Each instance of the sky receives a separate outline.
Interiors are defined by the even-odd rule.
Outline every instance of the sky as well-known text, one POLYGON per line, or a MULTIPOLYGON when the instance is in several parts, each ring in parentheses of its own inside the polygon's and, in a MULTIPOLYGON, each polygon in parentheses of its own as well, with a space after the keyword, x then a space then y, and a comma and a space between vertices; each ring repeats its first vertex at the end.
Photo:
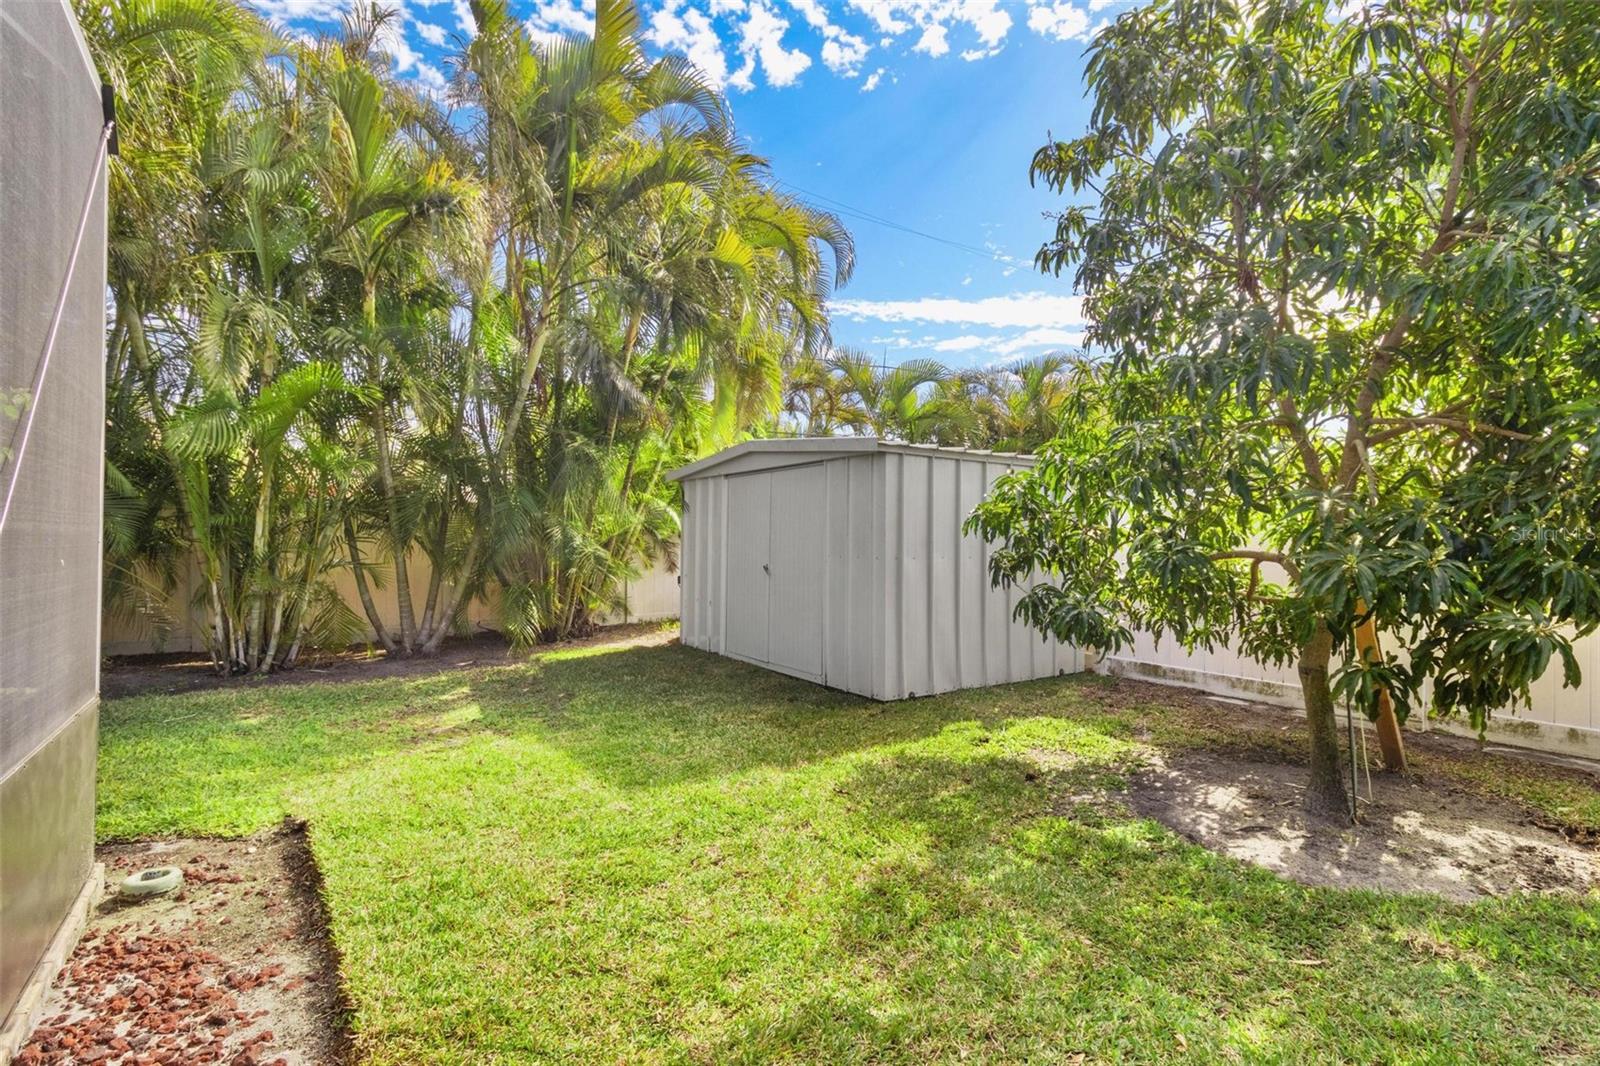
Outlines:
MULTIPOLYGON (((1055 194, 1028 186, 1028 163, 1049 136, 1072 137, 1086 126, 1090 105, 1082 80, 1085 46, 1093 30, 1130 0, 640 0, 645 42, 652 53, 683 53, 727 94, 737 129, 789 193, 839 215, 856 238, 856 275, 831 301, 833 343, 866 351, 888 365, 929 356, 957 368, 999 365, 1080 343, 1081 309, 1068 280, 1037 273, 1032 255, 1053 230, 1046 213, 1061 205, 1055 194)), ((448 73, 446 57, 473 28, 467 0, 388 0, 401 14, 386 44, 398 74, 442 96, 448 73)), ((534 34, 585 32, 592 26, 592 0, 511 0, 512 9, 534 34)), ((254 0, 256 6, 286 32, 334 30, 349 0, 254 0)))

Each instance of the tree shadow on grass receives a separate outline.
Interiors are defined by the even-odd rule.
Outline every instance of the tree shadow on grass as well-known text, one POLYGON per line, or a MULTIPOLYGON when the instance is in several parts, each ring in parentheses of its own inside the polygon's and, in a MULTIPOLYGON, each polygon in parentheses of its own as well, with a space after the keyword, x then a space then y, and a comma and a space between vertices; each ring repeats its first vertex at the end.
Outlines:
POLYGON ((966 1058, 1012 1062, 1135 1061, 1377 1061, 1410 1055, 1470 1062, 1494 1057, 1539 1062, 1551 1048, 1595 1049, 1600 1000, 1577 994, 1600 974, 1600 949, 1592 935, 1600 904, 1526 897, 1465 907, 1425 897, 1307 889, 1184 843, 1151 823, 1114 817, 1079 821, 1055 815, 1053 793, 1082 786, 1082 772, 1040 773, 1034 760, 1003 755, 966 760, 907 753, 864 764, 842 787, 854 803, 886 822, 917 830, 924 844, 919 863, 884 863, 859 881, 833 919, 837 955, 861 975, 854 982, 829 979, 811 996, 745 1015, 726 1034, 712 1061, 953 1061, 966 1058))
POLYGON ((853 752, 923 739, 959 721, 993 725, 1009 718, 1053 715, 1069 700, 1072 681, 1048 681, 890 703, 878 702, 674 644, 540 661, 533 669, 487 673, 472 685, 472 695, 483 707, 483 726, 515 735, 535 731, 541 741, 559 747, 597 777, 614 787, 647 789, 730 776, 761 768, 789 768, 853 752))
POLYGON ((425 674, 224 689, 129 698, 108 703, 103 713, 100 824, 101 839, 202 833, 237 835, 265 828, 296 811, 293 795, 336 784, 340 774, 379 762, 393 763, 396 772, 419 757, 450 758, 498 738, 530 739, 560 750, 598 780, 621 789, 649 789, 726 777, 764 768, 787 768, 867 749, 922 739, 955 723, 1054 714, 1075 700, 1076 681, 1047 681, 885 704, 676 645, 615 648, 602 645, 535 656, 524 662, 425 674))

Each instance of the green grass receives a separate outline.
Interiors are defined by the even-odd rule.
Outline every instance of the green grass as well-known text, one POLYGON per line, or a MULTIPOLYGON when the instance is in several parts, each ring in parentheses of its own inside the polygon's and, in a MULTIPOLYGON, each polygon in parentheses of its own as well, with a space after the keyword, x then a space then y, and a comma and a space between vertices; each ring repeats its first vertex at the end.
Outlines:
MULTIPOLYGON (((1166 700, 1129 706, 1096 678, 1041 682, 881 706, 675 646, 556 652, 526 665, 334 684, 281 685, 117 701, 104 707, 99 828, 102 837, 252 833, 290 814, 309 818, 363 1055, 372 1063, 1544 1062, 1600 1060, 1600 894, 1581 900, 1525 897, 1466 906, 1429 899, 1303 888, 1190 845, 1157 826, 1069 798, 1116 785, 1144 745, 1284 743, 1247 722, 1220 738, 1214 721, 1166 700)), ((1538 769, 1494 776, 1492 785, 1569 819, 1600 813, 1593 788, 1538 769)), ((1426 767, 1472 788, 1483 771, 1438 755, 1426 767)))

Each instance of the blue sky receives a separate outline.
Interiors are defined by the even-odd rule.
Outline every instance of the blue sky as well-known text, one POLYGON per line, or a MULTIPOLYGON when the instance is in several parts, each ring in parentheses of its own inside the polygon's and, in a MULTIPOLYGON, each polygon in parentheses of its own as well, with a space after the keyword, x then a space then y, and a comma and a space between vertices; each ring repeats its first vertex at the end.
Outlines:
MULTIPOLYGON (((1028 187, 1027 163, 1049 133, 1071 137, 1085 125, 1089 106, 1082 83, 1083 49, 1092 30, 1129 0, 652 0, 642 0, 641 13, 649 48, 685 54, 726 91, 740 132, 794 194, 841 215, 857 240, 856 278, 833 299, 834 343, 864 349, 890 363, 927 355, 958 367, 1000 363, 1076 344, 1083 324, 1069 283, 1034 272, 1031 256, 1052 228, 1043 214, 1057 205, 1054 196, 1028 187)), ((472 26, 467 0, 388 0, 402 15, 387 45, 399 74, 442 94, 448 70, 444 57, 472 26)), ((592 0, 512 0, 513 9, 536 34, 576 31, 592 24, 592 0)), ((350 0, 255 0, 256 6, 287 31, 332 29, 350 0)))

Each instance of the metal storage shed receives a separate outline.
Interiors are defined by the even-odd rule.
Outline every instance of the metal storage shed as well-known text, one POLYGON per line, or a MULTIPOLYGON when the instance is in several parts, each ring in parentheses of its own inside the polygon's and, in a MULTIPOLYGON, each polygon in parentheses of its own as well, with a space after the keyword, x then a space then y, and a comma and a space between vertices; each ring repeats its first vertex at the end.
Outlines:
POLYGON ((804 438, 748 441, 669 474, 684 485, 684 522, 680 559, 682 640, 685 644, 863 695, 888 700, 1076 672, 1083 667, 1079 650, 1048 640, 1011 616, 1020 593, 990 587, 987 547, 980 538, 962 535, 961 523, 1000 475, 1032 464, 1027 456, 893 443, 867 438, 804 438))

